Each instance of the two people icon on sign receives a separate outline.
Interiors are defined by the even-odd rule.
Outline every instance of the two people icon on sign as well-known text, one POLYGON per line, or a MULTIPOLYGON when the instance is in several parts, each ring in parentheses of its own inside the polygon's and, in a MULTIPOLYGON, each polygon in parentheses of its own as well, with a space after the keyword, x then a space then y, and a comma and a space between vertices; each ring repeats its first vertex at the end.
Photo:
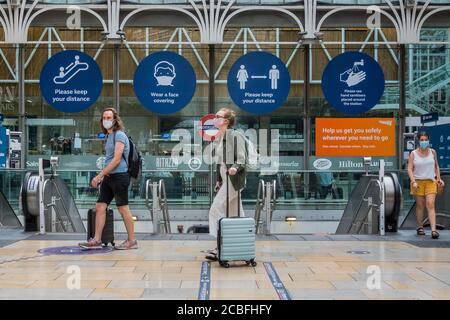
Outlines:
MULTIPOLYGON (((269 71, 269 76, 263 75, 261 76, 257 75, 253 75, 252 74, 251 79, 265 79, 269 78, 271 82, 271 89, 275 90, 278 89, 278 81, 280 78, 280 72, 276 65, 272 65, 272 67, 269 71)), ((247 71, 245 65, 241 65, 236 77, 238 82, 240 83, 240 87, 241 91, 246 89, 246 84, 249 78, 248 72, 247 71)))

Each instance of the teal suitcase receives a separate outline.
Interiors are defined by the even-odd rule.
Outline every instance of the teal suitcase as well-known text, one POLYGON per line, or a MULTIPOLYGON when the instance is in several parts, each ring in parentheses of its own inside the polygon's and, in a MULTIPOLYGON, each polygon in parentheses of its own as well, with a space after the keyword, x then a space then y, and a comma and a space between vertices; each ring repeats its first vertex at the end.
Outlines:
POLYGON ((255 251, 256 231, 255 220, 251 218, 240 217, 240 192, 238 192, 238 217, 229 217, 228 184, 228 176, 227 178, 227 194, 226 217, 219 220, 218 235, 217 239, 218 245, 218 261, 221 266, 228 268, 231 261, 245 261, 247 265, 256 266, 255 257, 255 251))

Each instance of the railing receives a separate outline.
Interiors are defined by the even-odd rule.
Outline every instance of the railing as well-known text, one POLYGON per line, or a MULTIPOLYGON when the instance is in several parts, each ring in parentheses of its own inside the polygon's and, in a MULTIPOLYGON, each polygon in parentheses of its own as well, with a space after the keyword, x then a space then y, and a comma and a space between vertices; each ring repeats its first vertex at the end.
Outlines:
MULTIPOLYGON (((382 189, 380 181, 377 179, 372 179, 368 184, 365 189, 362 197, 360 201, 358 206, 357 213, 353 222, 352 223, 352 229, 354 228, 358 231, 355 233, 359 234, 363 226, 366 225, 368 229, 369 233, 374 233, 373 230, 374 225, 373 222, 374 215, 373 214, 373 207, 380 211, 381 201, 378 203, 374 203, 372 197, 368 197, 367 193, 371 185, 375 183, 378 187, 380 194, 382 189), (358 220, 356 219, 359 215, 363 202, 367 202, 367 208, 368 208, 366 216, 368 218, 364 220, 358 220), (358 222, 360 223, 358 227, 358 222)), ((378 198, 381 200, 381 197, 378 198)), ((377 227, 378 229, 378 224, 377 227)))
POLYGON ((256 231, 258 234, 262 233, 266 234, 270 234, 270 230, 271 224, 273 217, 273 213, 276 208, 276 179, 271 182, 265 182, 264 180, 260 180, 258 184, 258 188, 257 195, 255 211, 255 219, 256 231), (264 212, 264 221, 261 221, 261 213, 264 212))
POLYGON ((170 218, 168 207, 167 198, 164 180, 160 179, 158 183, 147 180, 146 182, 145 197, 146 205, 149 210, 153 224, 154 233, 171 233, 170 218))
MULTIPOLYGON (((45 208, 47 208, 48 213, 50 209, 52 220, 52 226, 53 228, 54 224, 53 214, 54 212, 57 218, 57 221, 63 230, 63 232, 67 232, 66 228, 67 224, 63 220, 59 210, 56 209, 56 202, 57 200, 61 204, 66 217, 72 227, 72 231, 76 230, 75 229, 75 226, 70 216, 70 214, 67 208, 62 200, 63 197, 61 191, 60 191, 58 186, 56 185, 52 179, 47 179, 44 181, 43 188, 43 193, 45 196, 46 187, 47 189, 47 184, 50 182, 56 190, 58 194, 59 198, 56 198, 53 194, 51 198, 51 203, 44 204, 45 208)), ((53 229, 52 232, 54 231, 53 229)))

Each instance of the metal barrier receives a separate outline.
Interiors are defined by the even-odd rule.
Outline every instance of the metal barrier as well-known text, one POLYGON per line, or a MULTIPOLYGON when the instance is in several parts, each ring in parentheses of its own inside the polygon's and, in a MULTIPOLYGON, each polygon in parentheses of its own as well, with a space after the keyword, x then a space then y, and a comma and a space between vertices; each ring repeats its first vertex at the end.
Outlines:
POLYGON ((169 213, 166 193, 165 184, 163 178, 157 182, 152 182, 151 180, 147 180, 146 183, 145 193, 146 199, 146 205, 150 212, 151 217, 153 224, 153 232, 157 234, 164 233, 171 233, 170 218, 169 213))
POLYGON ((376 234, 385 235, 386 231, 393 232, 397 231, 398 218, 401 209, 402 197, 401 187, 397 175, 393 173, 389 173, 385 174, 384 167, 384 160, 380 160, 380 166, 378 175, 368 174, 362 176, 356 187, 353 190, 337 229, 336 234, 376 234))
POLYGON ((25 227, 25 231, 39 231, 40 234, 44 234, 49 231, 52 232, 71 232, 84 233, 86 230, 82 221, 74 200, 64 181, 56 173, 56 168, 58 165, 58 158, 52 156, 50 160, 39 159, 39 173, 28 172, 25 177, 22 187, 21 196, 22 209, 24 213, 25 227), (45 168, 51 168, 51 175, 44 172, 45 168))
POLYGON ((255 216, 256 232, 259 234, 263 233, 266 234, 270 234, 271 224, 273 216, 273 212, 276 207, 276 179, 271 182, 265 182, 264 180, 260 180, 258 184, 258 188, 256 201, 255 216), (263 217, 264 221, 261 221, 261 213, 264 212, 263 217))

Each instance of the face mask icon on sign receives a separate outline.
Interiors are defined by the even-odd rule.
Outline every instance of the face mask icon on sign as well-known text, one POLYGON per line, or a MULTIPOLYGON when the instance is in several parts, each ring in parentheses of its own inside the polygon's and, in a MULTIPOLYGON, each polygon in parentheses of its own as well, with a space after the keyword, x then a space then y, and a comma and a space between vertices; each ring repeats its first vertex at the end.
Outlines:
POLYGON ((173 80, 176 76, 175 69, 174 65, 166 61, 160 61, 155 65, 154 70, 154 76, 158 83, 157 85, 160 86, 173 86, 172 81, 173 83, 173 80))

